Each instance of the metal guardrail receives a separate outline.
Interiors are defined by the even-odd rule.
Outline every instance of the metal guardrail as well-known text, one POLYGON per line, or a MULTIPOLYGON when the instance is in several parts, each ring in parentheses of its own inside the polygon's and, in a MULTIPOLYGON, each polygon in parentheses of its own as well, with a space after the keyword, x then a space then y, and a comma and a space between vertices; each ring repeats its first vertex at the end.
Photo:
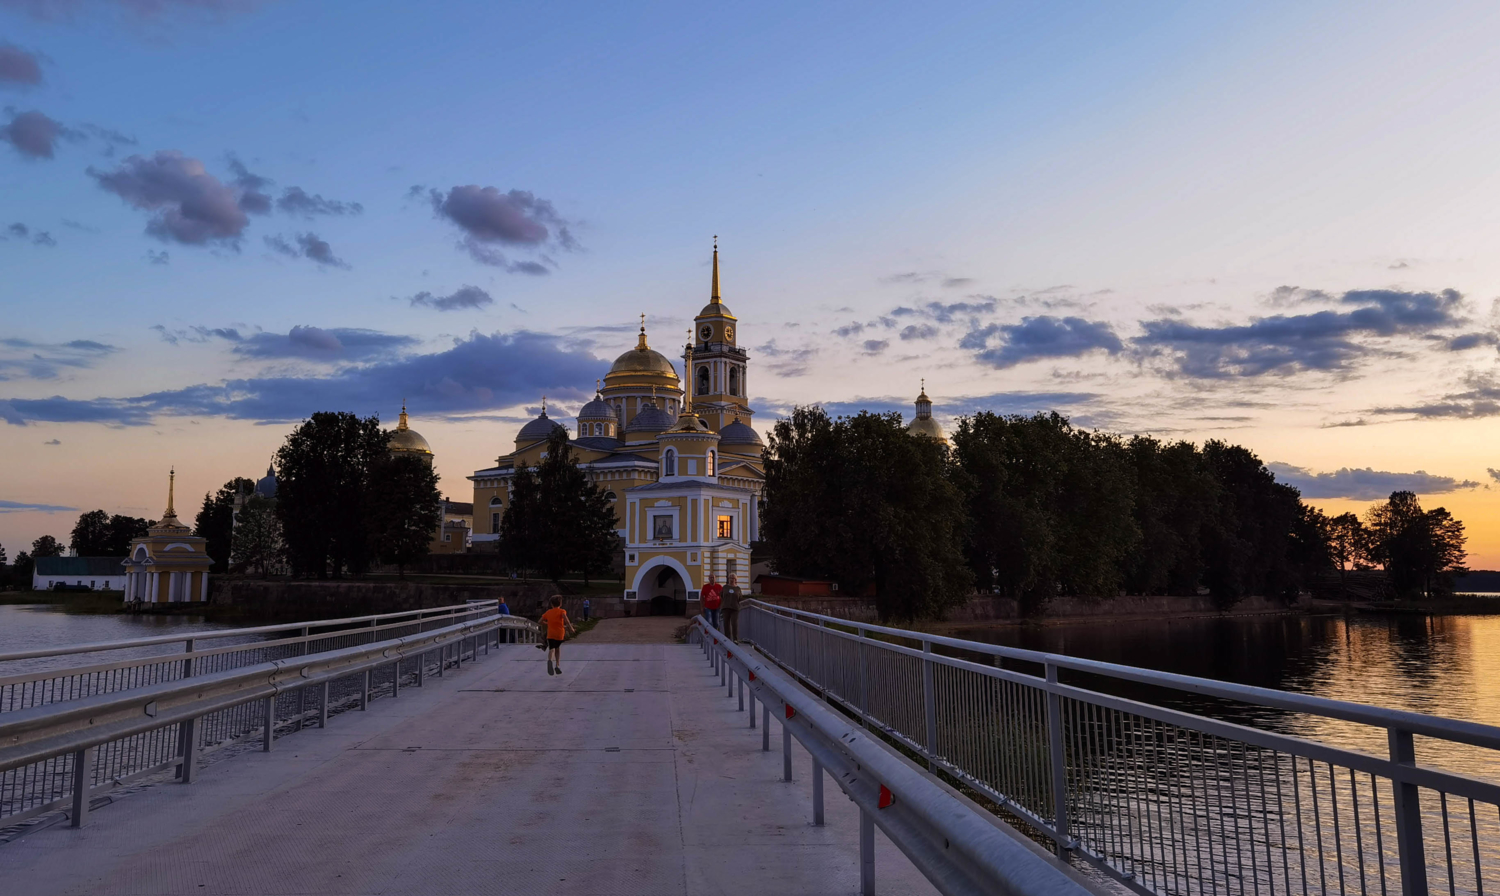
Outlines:
POLYGON ((873 738, 847 716, 828 707, 781 670, 734 644, 701 617, 695 617, 690 633, 732 697, 738 684, 739 710, 746 711, 747 690, 749 728, 756 727, 756 700, 761 701, 762 750, 770 751, 771 707, 782 725, 783 780, 793 779, 791 742, 794 737, 811 756, 814 824, 824 824, 823 783, 825 771, 860 809, 861 892, 867 896, 875 894, 874 829, 878 826, 944 895, 1087 896, 1091 892, 1030 845, 1003 830, 994 819, 888 747, 873 738))
POLYGON ((1060 855, 1085 860, 1142 894, 1255 893, 1468 894, 1500 891, 1500 785, 1419 763, 1416 737, 1500 750, 1500 727, 882 627, 747 600, 738 623, 746 641, 827 699, 1051 841, 1060 855), (1380 756, 1129 699, 1058 680, 1063 671, 1383 728, 1390 752, 1380 756), (1000 666, 1003 660, 1037 669, 1039 675, 1000 666))
POLYGON ((494 601, 426 611, 233 630, 74 647, 58 651, 28 651, 26 656, 68 655, 186 641, 188 651, 5 678, 67 684, 29 692, 50 697, 0 714, 0 827, 72 804, 69 818, 75 828, 84 822, 92 799, 139 778, 172 769, 183 783, 190 783, 202 755, 259 733, 262 750, 269 751, 279 730, 288 734, 310 724, 325 727, 330 716, 346 709, 366 709, 373 698, 398 695, 403 684, 422 686, 429 671, 439 675, 503 641, 535 641, 536 625, 518 617, 496 614, 494 601), (195 650, 196 639, 275 634, 300 629, 299 636, 195 650))

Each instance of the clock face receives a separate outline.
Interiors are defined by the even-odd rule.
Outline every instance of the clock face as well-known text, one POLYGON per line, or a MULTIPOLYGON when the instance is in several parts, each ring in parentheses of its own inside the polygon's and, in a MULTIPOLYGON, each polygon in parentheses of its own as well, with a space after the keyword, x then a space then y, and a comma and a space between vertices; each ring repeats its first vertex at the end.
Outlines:
POLYGON ((712 327, 707 325, 706 325, 701 328, 700 333, 701 338, 706 341, 710 339, 713 333, 712 327))
POLYGON ((734 337, 734 330, 732 326, 725 327, 725 336, 726 340, 732 340, 734 337))

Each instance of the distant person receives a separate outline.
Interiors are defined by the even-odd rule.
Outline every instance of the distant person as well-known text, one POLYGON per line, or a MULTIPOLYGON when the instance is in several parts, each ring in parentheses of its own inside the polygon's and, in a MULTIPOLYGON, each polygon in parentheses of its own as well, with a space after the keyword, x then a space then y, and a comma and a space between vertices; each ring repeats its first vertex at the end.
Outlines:
MULTIPOLYGON (((514 643, 515 634, 513 629, 501 628, 500 640, 505 643, 514 643)), ((497 608, 497 615, 507 616, 511 615, 508 605, 503 596, 499 598, 497 608)))
POLYGON ((738 640, 737 620, 740 602, 743 594, 737 583, 736 575, 729 575, 721 596, 721 609, 724 626, 722 631, 731 640, 738 640))
POLYGON ((555 674, 561 674, 560 665, 560 648, 565 637, 565 630, 576 633, 576 630, 561 606, 562 599, 560 595, 554 595, 550 600, 551 608, 542 614, 540 621, 546 626, 547 666, 549 676, 555 674))
POLYGON ((497 611, 498 615, 512 615, 505 599, 501 597, 498 602, 497 611))
POLYGON ((588 621, 590 617, 590 613, 591 607, 589 598, 584 598, 582 605, 582 615, 584 621, 588 621))
POLYGON ((722 586, 717 583, 715 576, 711 573, 701 592, 701 605, 711 625, 717 630, 720 625, 720 616, 719 612, 721 604, 722 586))

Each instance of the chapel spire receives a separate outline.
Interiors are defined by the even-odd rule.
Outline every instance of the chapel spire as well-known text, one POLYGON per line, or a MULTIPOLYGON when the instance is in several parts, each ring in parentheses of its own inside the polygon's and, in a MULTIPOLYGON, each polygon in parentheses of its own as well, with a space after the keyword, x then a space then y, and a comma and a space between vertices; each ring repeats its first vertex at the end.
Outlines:
POLYGON ((717 243, 717 234, 714 238, 712 262, 712 275, 711 298, 711 303, 719 303, 721 298, 720 291, 719 266, 717 243))

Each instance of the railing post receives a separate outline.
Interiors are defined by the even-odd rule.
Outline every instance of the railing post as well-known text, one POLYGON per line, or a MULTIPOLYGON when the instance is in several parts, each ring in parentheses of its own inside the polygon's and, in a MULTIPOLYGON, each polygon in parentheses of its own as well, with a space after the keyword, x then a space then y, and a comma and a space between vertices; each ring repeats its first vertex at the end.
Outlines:
POLYGON ((417 687, 423 687, 425 676, 425 669, 427 662, 428 653, 424 652, 418 655, 418 664, 416 684, 417 687))
POLYGON ((866 810, 861 807, 860 814, 859 836, 860 848, 860 874, 861 896, 875 896, 874 866, 874 825, 873 816, 866 810))
POLYGON ((401 665, 399 657, 393 665, 394 674, 393 675, 393 687, 392 698, 399 696, 400 685, 401 665))
POLYGON ((263 699, 263 717, 264 727, 262 752, 271 752, 274 738, 276 695, 263 699))
POLYGON ((73 755, 73 777, 72 808, 70 823, 71 827, 78 828, 83 825, 89 810, 89 793, 91 789, 95 762, 96 747, 91 747, 76 751, 73 755))
POLYGON ((372 670, 365 670, 362 675, 362 684, 360 698, 360 710, 364 711, 368 709, 372 685, 372 670))
POLYGON ((745 679, 740 675, 737 680, 738 711, 744 711, 745 707, 745 679))
POLYGON ((813 757, 812 764, 813 788, 813 822, 815 826, 821 826, 825 824, 823 789, 823 767, 817 759, 813 757))
POLYGON ((753 730, 756 726, 756 701, 753 692, 749 695, 749 723, 748 727, 753 730))
MULTIPOLYGON (((189 656, 182 661, 181 678, 192 677, 194 664, 191 655, 194 649, 195 639, 185 639, 185 651, 189 656)), ((185 756, 189 750, 188 738, 193 719, 179 727, 178 756, 185 756)), ((176 777, 183 779, 183 783, 188 783, 189 773, 185 770, 189 767, 185 764, 178 767, 176 777)))
POLYGON ((197 753, 197 725, 198 719, 192 718, 180 724, 180 736, 182 745, 181 760, 178 776, 183 784, 190 784, 192 780, 197 753))
MULTIPOLYGON (((929 769, 936 768, 937 746, 937 711, 935 699, 934 664, 930 659, 923 659, 923 684, 926 719, 926 740, 927 764, 929 769)), ((929 655, 933 652, 931 642, 923 639, 923 653, 929 655)))
POLYGON ((862 726, 869 727, 866 718, 869 713, 868 674, 865 642, 867 638, 866 631, 863 627, 856 627, 859 640, 855 642, 855 647, 858 658, 860 690, 859 721, 862 726))
MULTIPOLYGON (((306 688, 299 688, 297 694, 298 705, 297 712, 297 718, 295 730, 301 731, 305 714, 305 698, 306 688)), ((310 627, 304 625, 300 631, 303 640, 300 645, 300 655, 306 656, 310 651, 310 644, 306 639, 309 635, 310 627)))
MULTIPOLYGON (((1428 893, 1419 787, 1414 784, 1392 779, 1394 809, 1403 896, 1424 896, 1428 893)), ((1414 739, 1411 732, 1393 728, 1387 730, 1391 762, 1403 765, 1415 765, 1414 739)))
POLYGON ((790 728, 783 719, 782 724, 783 767, 783 778, 784 782, 792 782, 792 768, 791 749, 792 739, 790 728))
POLYGON ((1056 836, 1056 850, 1059 856, 1066 856, 1070 848, 1069 823, 1067 809, 1065 742, 1063 736, 1061 697, 1053 689, 1058 683, 1058 671, 1055 665, 1049 663, 1044 666, 1047 685, 1046 710, 1054 808, 1054 824, 1056 836))
POLYGON ((321 687, 319 728, 326 728, 329 714, 330 682, 325 681, 321 687))
POLYGON ((769 705, 764 702, 762 704, 762 734, 763 738, 762 747, 762 752, 769 752, 770 748, 770 737, 769 728, 770 720, 769 705))

